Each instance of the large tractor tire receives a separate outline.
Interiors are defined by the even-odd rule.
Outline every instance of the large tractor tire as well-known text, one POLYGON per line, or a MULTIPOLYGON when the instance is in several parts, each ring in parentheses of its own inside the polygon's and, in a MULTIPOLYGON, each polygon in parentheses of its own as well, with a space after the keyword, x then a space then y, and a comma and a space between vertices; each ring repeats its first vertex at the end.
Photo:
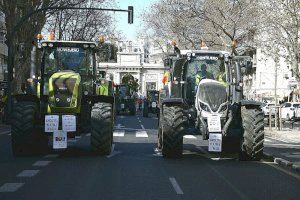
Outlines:
POLYGON ((12 133, 11 138, 13 155, 17 156, 35 154, 43 154, 47 152, 48 148, 48 138, 46 134, 43 134, 42 130, 36 127, 36 120, 37 112, 38 108, 36 103, 32 102, 19 102, 13 105, 11 124, 12 133))
POLYGON ((185 116, 184 118, 183 111, 183 109, 177 106, 164 106, 162 116, 161 126, 162 136, 162 154, 164 157, 171 158, 176 158, 181 157, 183 148, 183 134, 186 129, 187 124, 187 120, 185 116))
POLYGON ((113 139, 113 120, 112 105, 108 103, 97 103, 92 107, 91 114, 91 144, 92 150, 96 152, 101 155, 109 155, 111 152, 112 145, 113 139))
POLYGON ((252 108, 253 109, 242 108, 242 120, 244 132, 243 137, 241 142, 240 159, 241 160, 259 160, 262 158, 263 154, 263 150, 264 146, 263 147, 264 139, 264 113, 258 109, 252 108))

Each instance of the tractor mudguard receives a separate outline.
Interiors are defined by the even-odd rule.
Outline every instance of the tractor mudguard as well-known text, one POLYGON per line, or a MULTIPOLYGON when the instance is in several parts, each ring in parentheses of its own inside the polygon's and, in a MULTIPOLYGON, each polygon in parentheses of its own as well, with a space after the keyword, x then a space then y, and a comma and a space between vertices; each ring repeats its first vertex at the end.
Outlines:
POLYGON ((251 107, 254 108, 252 107, 260 108, 261 104, 260 102, 252 100, 241 100, 241 106, 250 107, 251 107))
POLYGON ((96 103, 101 102, 105 103, 109 103, 114 104, 115 100, 114 96, 98 95, 94 95, 96 96, 88 96, 87 99, 89 99, 93 104, 96 103))
POLYGON ((163 100, 162 103, 164 105, 168 104, 168 105, 172 104, 173 105, 184 104, 184 100, 181 98, 167 98, 163 100))
POLYGON ((15 94, 17 95, 13 95, 13 99, 14 99, 18 102, 25 101, 30 102, 28 101, 33 102, 34 102, 38 104, 39 104, 40 100, 39 100, 38 96, 30 94, 15 94))

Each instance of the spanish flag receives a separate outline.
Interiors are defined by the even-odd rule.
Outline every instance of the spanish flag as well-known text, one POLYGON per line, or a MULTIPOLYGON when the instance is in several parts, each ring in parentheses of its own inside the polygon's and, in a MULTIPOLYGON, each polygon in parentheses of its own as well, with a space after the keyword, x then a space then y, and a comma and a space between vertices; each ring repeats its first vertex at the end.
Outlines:
POLYGON ((168 82, 170 76, 170 72, 168 71, 167 70, 164 74, 162 81, 165 86, 168 82))

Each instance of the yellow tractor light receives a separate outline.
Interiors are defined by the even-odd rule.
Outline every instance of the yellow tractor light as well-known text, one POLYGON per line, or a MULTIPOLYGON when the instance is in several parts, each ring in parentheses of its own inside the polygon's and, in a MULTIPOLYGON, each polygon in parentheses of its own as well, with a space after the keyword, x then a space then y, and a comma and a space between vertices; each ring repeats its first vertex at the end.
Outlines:
POLYGON ((55 33, 52 31, 51 31, 48 37, 48 40, 55 40, 55 33))
POLYGON ((38 40, 42 40, 43 39, 43 35, 41 34, 37 34, 36 39, 38 40))
POLYGON ((102 34, 99 38, 99 42, 102 43, 106 42, 105 41, 105 36, 103 35, 102 34))
POLYGON ((172 46, 176 46, 177 44, 176 40, 172 40, 171 43, 172 46))
POLYGON ((237 42, 238 41, 234 40, 232 42, 232 47, 235 48, 237 47, 237 42))

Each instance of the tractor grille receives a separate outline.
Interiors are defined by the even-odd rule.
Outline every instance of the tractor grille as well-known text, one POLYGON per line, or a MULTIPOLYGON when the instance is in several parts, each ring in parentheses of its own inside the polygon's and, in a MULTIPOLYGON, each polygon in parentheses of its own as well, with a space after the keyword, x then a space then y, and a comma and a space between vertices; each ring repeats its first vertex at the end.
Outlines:
POLYGON ((226 102, 227 98, 226 89, 226 87, 216 82, 207 82, 199 85, 199 93, 198 91, 199 98, 201 101, 207 103, 210 107, 213 112, 216 112, 219 108, 222 103, 226 102))
POLYGON ((55 103, 56 107, 70 107, 75 85, 77 79, 73 78, 54 78, 52 84, 53 84, 55 103))

